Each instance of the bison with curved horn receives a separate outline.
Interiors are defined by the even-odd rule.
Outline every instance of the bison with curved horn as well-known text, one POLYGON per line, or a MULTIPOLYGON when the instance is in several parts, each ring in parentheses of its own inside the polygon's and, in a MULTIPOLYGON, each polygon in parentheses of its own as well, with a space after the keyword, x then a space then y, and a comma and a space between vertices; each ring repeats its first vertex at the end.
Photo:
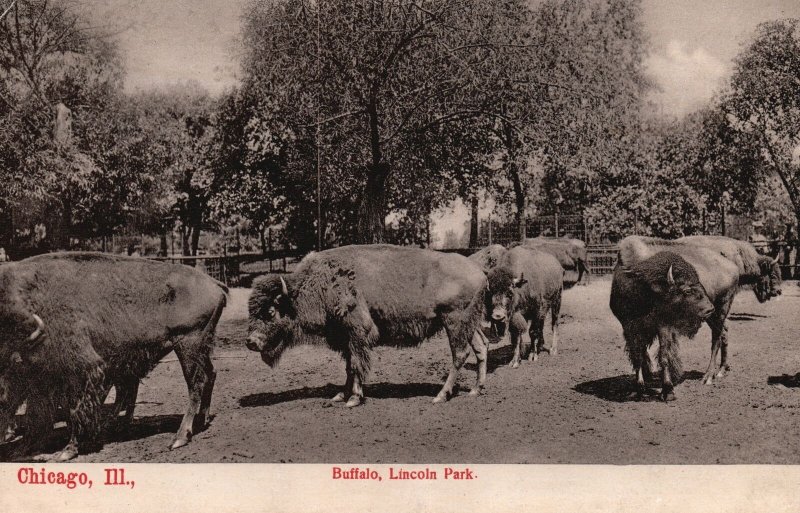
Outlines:
POLYGON ((178 448, 188 443, 195 432, 205 426, 216 374, 211 361, 215 328, 226 302, 227 287, 202 273, 186 266, 97 253, 62 253, 38 256, 0 267, 0 372, 6 385, 0 412, 8 420, 26 400, 29 431, 23 438, 27 450, 47 430, 51 429, 58 407, 69 413, 67 420, 70 440, 57 459, 68 460, 97 445, 101 421, 101 406, 112 385, 118 387, 118 411, 126 407, 129 418, 132 413, 138 383, 165 355, 175 350, 189 389, 189 404, 171 448, 178 448))
POLYGON ((480 268, 465 257, 428 250, 387 245, 344 246, 311 254, 303 259, 294 272, 285 277, 267 276, 255 280, 249 301, 250 331, 246 347, 260 353, 264 362, 274 367, 286 349, 300 343, 322 344, 341 354, 345 360, 347 378, 343 391, 332 398, 333 402, 345 401, 349 408, 362 404, 364 396, 362 385, 369 371, 371 349, 378 345, 415 346, 442 329, 446 332, 452 352, 452 367, 443 387, 433 402, 440 402, 450 398, 459 370, 468 356, 471 345, 478 361, 477 382, 470 395, 479 395, 485 383, 487 342, 480 329, 485 313, 486 278, 480 268))
POLYGON ((727 332, 726 321, 735 295, 738 289, 739 277, 739 269, 733 262, 718 251, 685 242, 638 236, 628 236, 619 245, 618 265, 629 266, 645 259, 661 251, 668 251, 678 254, 694 268, 709 299, 714 306, 714 312, 706 320, 712 332, 711 358, 703 379, 704 384, 711 384, 715 378, 722 378, 730 368, 727 359, 727 332), (720 356, 720 365, 716 363, 718 352, 720 356))
POLYGON ((695 268, 679 255, 670 251, 659 251, 644 259, 627 252, 618 262, 614 270, 610 301, 611 310, 622 325, 628 355, 636 375, 637 393, 641 398, 646 389, 645 383, 650 374, 650 362, 648 350, 657 336, 659 341, 658 359, 662 370, 662 400, 674 400, 674 386, 682 376, 682 368, 679 352, 679 336, 694 337, 702 323, 714 310, 695 268))
POLYGON ((476 261, 485 261, 484 269, 487 273, 489 292, 487 299, 487 309, 491 314, 492 332, 501 335, 508 329, 514 353, 510 364, 513 369, 519 366, 522 355, 527 352, 529 361, 536 361, 544 345, 544 325, 548 312, 551 317, 552 338, 549 353, 556 354, 558 345, 558 323, 563 287, 564 270, 556 259, 548 253, 520 246, 507 250, 490 246, 470 257, 476 261))

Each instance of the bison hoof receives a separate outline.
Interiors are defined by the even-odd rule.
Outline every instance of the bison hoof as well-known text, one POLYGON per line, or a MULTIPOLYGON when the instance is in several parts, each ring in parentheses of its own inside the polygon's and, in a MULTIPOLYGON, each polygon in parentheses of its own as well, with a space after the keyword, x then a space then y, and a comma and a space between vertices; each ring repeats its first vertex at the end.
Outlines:
POLYGON ((73 447, 67 447, 59 453, 59 454, 56 458, 55 462, 64 462, 72 460, 78 456, 78 451, 73 447))
POLYGON ((360 396, 356 395, 352 395, 348 400, 346 403, 346 407, 350 408, 359 406, 364 403, 363 402, 363 398, 360 396))
POLYGON ((672 389, 666 389, 662 391, 661 397, 664 402, 670 402, 675 400, 676 398, 674 393, 672 389))
POLYGON ((330 400, 331 403, 344 402, 345 398, 345 396, 344 392, 339 392, 332 398, 330 400))
POLYGON ((468 395, 473 397, 483 395, 484 391, 484 389, 481 385, 480 387, 476 387, 470 390, 469 394, 468 395))
POLYGON ((181 438, 176 438, 170 447, 170 450, 174 450, 187 445, 189 442, 189 438, 187 437, 183 437, 181 438))
POLYGON ((436 404, 448 401, 449 397, 450 396, 446 393, 441 392, 433 399, 432 403, 436 404))
POLYGON ((518 360, 514 360, 509 364, 511 368, 517 369, 520 365, 520 361, 518 360))
POLYGON ((705 375, 703 379, 703 384, 706 385, 712 385, 714 380, 714 376, 712 375, 705 375))

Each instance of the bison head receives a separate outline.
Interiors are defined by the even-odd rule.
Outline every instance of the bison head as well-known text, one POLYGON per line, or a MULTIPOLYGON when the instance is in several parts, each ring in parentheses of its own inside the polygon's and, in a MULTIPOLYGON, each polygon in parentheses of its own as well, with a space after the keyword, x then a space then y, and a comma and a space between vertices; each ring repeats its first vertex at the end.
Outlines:
POLYGON ((528 282, 522 274, 517 278, 507 269, 503 267, 498 267, 490 270, 487 276, 488 283, 487 306, 486 310, 490 317, 492 339, 497 339, 503 337, 513 317, 519 301, 519 289, 528 282))
POLYGON ((293 343, 293 325, 296 314, 287 282, 283 277, 269 276, 254 282, 253 289, 248 303, 250 326, 246 345, 248 349, 260 352, 263 361, 272 367, 276 365, 284 350, 293 343))
POLYGON ((669 324, 687 336, 694 336, 702 323, 715 311, 694 267, 677 254, 670 252, 660 252, 635 265, 630 271, 646 282, 654 296, 654 302, 658 308, 657 316, 660 322, 669 324))
POLYGON ((760 272, 760 276, 754 287, 754 291, 759 302, 763 303, 781 294, 781 270, 777 258, 773 259, 767 256, 761 256, 758 261, 760 272))

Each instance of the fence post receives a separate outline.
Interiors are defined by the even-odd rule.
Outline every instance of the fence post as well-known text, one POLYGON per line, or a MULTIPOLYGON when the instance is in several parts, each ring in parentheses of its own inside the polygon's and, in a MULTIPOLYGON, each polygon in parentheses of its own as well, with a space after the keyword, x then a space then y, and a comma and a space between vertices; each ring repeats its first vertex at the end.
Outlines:
POLYGON ((703 235, 708 235, 707 226, 707 211, 706 207, 703 207, 702 215, 703 235))
POLYGON ((554 218, 555 238, 559 238, 559 210, 560 210, 557 205, 556 208, 554 218))
POLYGON ((493 243, 493 223, 492 218, 490 213, 488 221, 488 245, 492 245, 493 243))

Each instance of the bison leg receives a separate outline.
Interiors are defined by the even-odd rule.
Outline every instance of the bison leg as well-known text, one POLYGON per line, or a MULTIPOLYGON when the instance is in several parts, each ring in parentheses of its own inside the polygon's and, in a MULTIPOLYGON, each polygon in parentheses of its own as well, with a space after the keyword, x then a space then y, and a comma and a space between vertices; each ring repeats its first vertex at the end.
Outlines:
POLYGON ((344 402, 352 394, 353 386, 353 377, 354 377, 352 368, 351 357, 349 353, 344 356, 346 364, 346 382, 343 388, 343 390, 336 394, 330 401, 331 403, 344 402))
POLYGON ((481 330, 477 328, 472 338, 470 344, 476 356, 478 372, 477 377, 476 386, 469 392, 473 396, 482 394, 485 387, 485 382, 487 371, 488 349, 489 342, 481 330))
MULTIPOLYGON (((472 337, 474 329, 465 333, 465 322, 459 317, 464 315, 462 311, 445 318, 443 323, 449 340, 452 356, 452 365, 450 371, 443 387, 432 402, 437 403, 446 401, 452 396, 452 392, 460 369, 463 365, 469 355, 469 345, 467 337, 472 337)), ((480 365, 478 372, 480 376, 480 365)))
POLYGON ((637 397, 642 398, 646 391, 646 381, 644 371, 645 364, 649 368, 649 356, 647 352, 647 348, 648 344, 643 337, 633 330, 624 329, 623 333, 626 343, 626 350, 636 378, 636 393, 637 397))
POLYGON ((170 449, 174 449, 184 446, 189 443, 193 434, 205 428, 211 401, 211 397, 216 376, 211 357, 214 345, 214 331, 225 304, 219 304, 202 331, 186 335, 175 345, 175 352, 181 365, 188 389, 189 399, 186 412, 170 449))
POLYGON ((109 420, 110 428, 116 431, 129 426, 132 420, 135 407, 136 399, 138 395, 139 379, 135 377, 127 377, 119 380, 114 384, 116 391, 116 398, 113 412, 109 420), (124 411, 124 416, 119 415, 124 411))
POLYGON ((102 404, 110 387, 101 368, 98 366, 85 373, 72 389, 81 390, 80 394, 74 397, 68 397, 69 414, 68 423, 70 434, 70 439, 67 445, 55 459, 61 462, 70 460, 78 456, 79 449, 91 451, 99 448, 99 441, 100 427, 102 423, 102 404))
POLYGON ((660 330, 659 335, 659 352, 658 356, 662 371, 662 387, 661 398, 666 402, 675 400, 674 387, 673 379, 678 380, 681 373, 681 364, 678 352, 678 344, 675 333, 670 330, 660 330))
POLYGON ((560 290, 550 307, 551 320, 552 338, 549 354, 556 355, 558 351, 558 324, 560 315, 561 301, 561 293, 560 290))
POLYGON ((173 442, 169 448, 176 449, 189 443, 194 433, 204 427, 206 419, 202 406, 206 395, 208 396, 207 401, 210 405, 210 391, 208 385, 213 386, 215 372, 210 357, 211 347, 200 343, 195 343, 190 347, 185 347, 182 343, 176 345, 175 350, 182 368, 189 392, 189 400, 186 412, 173 442))

